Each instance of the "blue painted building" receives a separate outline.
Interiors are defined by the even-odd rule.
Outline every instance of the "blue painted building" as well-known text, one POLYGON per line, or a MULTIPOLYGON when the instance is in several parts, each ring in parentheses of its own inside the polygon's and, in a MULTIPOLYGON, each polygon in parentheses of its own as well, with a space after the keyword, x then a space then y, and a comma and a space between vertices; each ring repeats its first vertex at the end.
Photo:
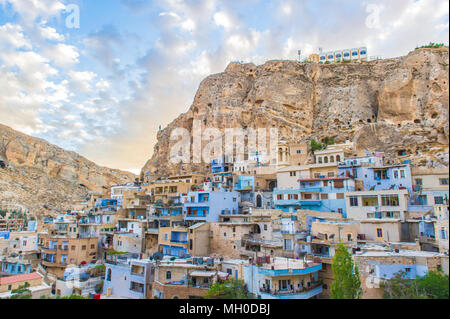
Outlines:
POLYGON ((133 299, 145 299, 151 295, 151 291, 148 291, 149 284, 151 281, 151 271, 153 264, 148 260, 131 259, 131 254, 125 254, 112 259, 108 257, 105 263, 106 267, 105 277, 103 291, 104 294, 109 294, 118 297, 133 299))
POLYGON ((338 166, 339 176, 349 176, 362 181, 364 190, 378 190, 407 189, 410 194, 412 193, 411 169, 409 163, 394 165, 383 165, 381 157, 371 156, 365 157, 353 158, 345 159, 344 163, 339 163, 338 166))
POLYGON ((224 155, 223 157, 211 160, 211 173, 213 174, 229 172, 231 169, 230 170, 230 165, 226 162, 226 158, 224 155))
POLYGON ((261 257, 262 261, 256 264, 244 265, 243 274, 244 281, 247 285, 249 292, 254 294, 262 299, 307 299, 316 298, 322 291, 322 286, 319 281, 319 277, 318 273, 322 268, 322 264, 310 262, 306 263, 300 260, 276 257, 267 262, 266 257, 261 257))
POLYGON ((253 176, 239 175, 238 174, 236 183, 234 183, 234 190, 240 193, 240 201, 242 202, 249 201, 247 202, 252 202, 254 201, 255 181, 255 177, 253 176))
POLYGON ((193 191, 181 197, 183 205, 183 213, 185 221, 194 221, 217 222, 220 214, 238 214, 238 208, 239 194, 235 191, 231 192, 223 191, 193 191))
POLYGON ((107 208, 112 206, 116 206, 118 205, 118 201, 117 199, 113 199, 99 198, 100 199, 96 199, 95 203, 95 207, 100 208, 100 209, 107 208))
POLYGON ((280 209, 285 212, 294 212, 299 209, 327 212, 335 212, 346 216, 346 205, 344 193, 350 191, 354 191, 355 185, 354 180, 349 177, 333 177, 325 178, 299 178, 299 189, 278 190, 274 190, 274 203, 276 209, 280 209))
POLYGON ((1 272, 15 275, 26 274, 31 273, 31 263, 27 262, 14 261, 6 259, 7 260, 1 261, 1 272))

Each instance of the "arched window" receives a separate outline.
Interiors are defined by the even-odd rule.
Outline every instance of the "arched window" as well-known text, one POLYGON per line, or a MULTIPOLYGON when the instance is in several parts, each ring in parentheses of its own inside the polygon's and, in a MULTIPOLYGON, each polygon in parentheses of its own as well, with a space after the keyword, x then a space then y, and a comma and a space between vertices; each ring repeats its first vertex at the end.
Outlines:
POLYGON ((336 162, 340 162, 341 160, 340 155, 336 155, 336 162))
POLYGON ((169 280, 171 279, 171 273, 172 272, 168 271, 166 273, 166 279, 169 280))
POLYGON ((324 163, 328 163, 328 156, 325 156, 324 159, 324 163))
POLYGON ((107 278, 106 279, 107 281, 111 281, 111 276, 112 272, 111 269, 108 269, 107 274, 107 278))
POLYGON ((330 163, 333 163, 334 161, 334 156, 330 156, 330 163))
POLYGON ((318 160, 319 163, 323 163, 322 158, 323 157, 319 157, 318 160))

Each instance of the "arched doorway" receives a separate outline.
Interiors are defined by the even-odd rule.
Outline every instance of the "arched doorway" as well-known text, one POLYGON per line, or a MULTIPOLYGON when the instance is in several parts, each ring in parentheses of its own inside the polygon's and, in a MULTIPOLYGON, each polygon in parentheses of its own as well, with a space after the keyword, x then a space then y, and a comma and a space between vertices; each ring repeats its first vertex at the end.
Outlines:
POLYGON ((259 209, 260 208, 262 207, 262 197, 259 193, 256 198, 256 205, 259 209))

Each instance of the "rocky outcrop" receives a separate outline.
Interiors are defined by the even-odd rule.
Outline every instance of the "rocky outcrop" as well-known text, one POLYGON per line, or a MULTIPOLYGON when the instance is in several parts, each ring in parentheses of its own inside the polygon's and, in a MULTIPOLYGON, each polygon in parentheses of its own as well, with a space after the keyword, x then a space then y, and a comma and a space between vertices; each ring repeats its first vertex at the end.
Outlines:
POLYGON ((415 165, 448 166, 448 103, 448 48, 434 49, 417 49, 403 57, 359 63, 346 63, 322 65, 292 61, 269 61, 262 65, 231 63, 223 73, 212 75, 202 81, 189 110, 180 116, 158 134, 152 158, 143 167, 142 174, 149 172, 151 177, 185 172, 205 170, 206 165, 172 165, 169 161, 170 148, 177 142, 169 140, 173 129, 179 127, 185 128, 191 132, 194 120, 201 120, 202 128, 215 127, 222 131, 226 128, 258 128, 277 127, 280 135, 290 141, 309 141, 313 136, 316 140, 331 136, 338 142, 353 140, 355 145, 355 152, 374 151, 384 151, 389 160, 396 160, 399 154, 407 154, 401 160, 410 159, 415 165))
POLYGON ((0 124, 0 161, 6 162, 6 168, 0 168, 0 208, 21 209, 37 212, 52 213, 73 208, 73 202, 87 199, 90 193, 107 193, 111 185, 134 181, 136 177, 134 174, 99 166, 74 152, 64 150, 41 139, 35 138, 16 131, 0 124))

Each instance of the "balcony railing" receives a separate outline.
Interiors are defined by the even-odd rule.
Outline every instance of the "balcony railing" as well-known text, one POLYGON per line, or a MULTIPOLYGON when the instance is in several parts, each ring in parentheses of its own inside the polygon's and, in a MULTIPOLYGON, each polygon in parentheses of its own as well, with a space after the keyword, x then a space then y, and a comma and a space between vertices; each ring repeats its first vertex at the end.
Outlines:
POLYGON ((269 289, 262 287, 260 288, 260 292, 267 293, 275 296, 284 295, 305 294, 314 290, 320 287, 322 287, 322 283, 318 283, 310 286, 311 287, 307 287, 296 289, 285 289, 277 290, 269 289))
POLYGON ((171 242, 174 243, 187 244, 188 242, 187 240, 177 239, 171 239, 171 242))

